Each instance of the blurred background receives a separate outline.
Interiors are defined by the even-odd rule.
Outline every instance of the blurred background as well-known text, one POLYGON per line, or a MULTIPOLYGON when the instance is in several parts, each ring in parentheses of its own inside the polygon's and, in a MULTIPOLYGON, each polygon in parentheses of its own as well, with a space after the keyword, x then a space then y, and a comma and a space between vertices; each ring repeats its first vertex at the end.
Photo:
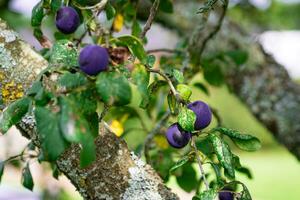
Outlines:
MULTIPOLYGON (((241 174, 238 178, 248 186, 254 200, 300 200, 300 191, 298 187, 300 183, 300 163, 286 149, 276 142, 272 136, 250 113, 247 109, 225 86, 216 88, 209 85, 210 96, 206 96, 198 90, 194 88, 192 100, 203 99, 219 110, 225 126, 255 135, 262 141, 262 149, 254 153, 247 153, 234 150, 240 157, 243 164, 251 169, 254 178, 250 180, 241 174)), ((283 65, 295 81, 300 83, 300 0, 279 0, 275 1, 269 0, 230 0, 230 7, 227 17, 241 25, 258 39, 266 51, 273 55, 277 62, 283 65)), ((0 187, 0 200, 70 199, 82 199, 65 177, 61 176, 56 181, 51 174, 50 167, 45 164, 41 166, 36 162, 31 163, 31 169, 35 183, 35 188, 33 193, 22 188, 20 181, 21 173, 16 162, 6 168, 0 187)), ((30 27, 30 21, 31 9, 39 0, 0 0, 0 17, 6 20, 20 35, 26 41, 38 50, 42 48, 32 35, 32 31, 30 27)), ((179 38, 176 34, 155 24, 148 34, 148 49, 165 48, 174 48, 179 38)), ((16 129, 12 129, 9 134, 0 137, 0 160, 4 160, 10 156, 18 154, 29 142, 20 136, 16 129)), ((127 134, 125 138, 132 149, 136 148, 137 141, 142 141, 147 133, 127 134)), ((168 186, 175 190, 183 199, 191 199, 193 193, 186 193, 178 187, 175 179, 171 178, 168 182, 168 186)), ((46 20, 45 33, 50 33, 54 26, 46 20)), ((194 81, 204 80, 198 76, 194 81)), ((129 30, 124 30, 120 34, 125 33, 129 30)))

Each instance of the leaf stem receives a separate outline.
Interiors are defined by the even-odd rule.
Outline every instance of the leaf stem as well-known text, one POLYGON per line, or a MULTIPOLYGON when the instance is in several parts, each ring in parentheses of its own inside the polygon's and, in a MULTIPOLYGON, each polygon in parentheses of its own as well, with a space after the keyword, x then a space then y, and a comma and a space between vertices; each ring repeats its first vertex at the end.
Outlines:
POLYGON ((195 144, 195 140, 194 137, 192 137, 191 142, 192 147, 194 148, 197 160, 197 162, 199 166, 200 171, 205 185, 206 186, 206 190, 207 190, 211 189, 209 187, 209 185, 205 176, 205 173, 202 165, 201 158, 198 152, 198 150, 195 144))

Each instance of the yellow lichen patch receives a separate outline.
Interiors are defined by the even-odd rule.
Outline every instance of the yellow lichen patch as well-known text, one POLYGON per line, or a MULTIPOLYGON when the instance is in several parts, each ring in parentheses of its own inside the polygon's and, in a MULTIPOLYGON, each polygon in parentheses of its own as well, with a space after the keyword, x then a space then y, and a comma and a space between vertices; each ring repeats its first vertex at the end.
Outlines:
POLYGON ((0 82, 1 84, 3 80, 4 82, 5 78, 5 74, 4 73, 0 71, 0 82))
POLYGON ((169 147, 168 143, 166 139, 163 135, 158 135, 154 137, 154 141, 159 148, 163 149, 167 149, 169 147))
POLYGON ((1 92, 4 104, 7 104, 16 100, 24 96, 23 88, 22 84, 16 83, 13 81, 7 83, 6 84, 5 82, 1 90, 1 92))

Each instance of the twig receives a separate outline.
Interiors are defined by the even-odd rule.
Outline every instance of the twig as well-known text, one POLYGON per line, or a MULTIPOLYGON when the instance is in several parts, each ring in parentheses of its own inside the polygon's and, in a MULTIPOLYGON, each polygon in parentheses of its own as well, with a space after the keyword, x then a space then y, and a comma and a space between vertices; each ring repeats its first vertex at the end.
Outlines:
POLYGON ((170 54, 175 53, 184 53, 184 51, 176 49, 161 48, 157 49, 155 49, 149 50, 147 52, 148 54, 161 52, 172 53, 170 54))
MULTIPOLYGON (((92 8, 96 8, 96 16, 94 12, 93 18, 92 16, 91 18, 87 20, 86 24, 87 24, 94 18, 98 17, 98 16, 104 8, 108 1, 109 0, 102 0, 98 5, 97 3, 94 7, 93 5, 92 8)), ((87 34, 88 32, 89 34, 89 28, 86 28, 86 29, 82 35, 77 40, 76 46, 78 47, 79 45, 87 34)), ((79 8, 82 9, 84 8, 79 8)))
POLYGON ((154 19, 158 10, 159 4, 160 4, 160 0, 155 0, 150 10, 150 13, 146 23, 141 34, 140 33, 140 38, 143 39, 146 35, 146 34, 150 29, 154 19))
POLYGON ((77 2, 76 4, 76 1, 72 2, 76 7, 82 10, 86 10, 97 9, 103 9, 108 2, 108 0, 101 0, 100 2, 92 6, 88 6, 84 7, 80 6, 77 2))
POLYGON ((150 146, 152 142, 152 141, 155 136, 166 122, 171 115, 171 113, 169 109, 160 120, 157 124, 147 136, 144 142, 144 148, 143 146, 144 153, 146 160, 147 163, 150 163, 150 158, 149 154, 150 146))
POLYGON ((194 148, 197 160, 197 162, 199 166, 200 170, 204 183, 206 187, 206 190, 209 190, 209 185, 205 176, 205 173, 202 165, 201 158, 198 152, 198 150, 195 144, 195 140, 194 137, 192 137, 191 142, 192 147, 194 148))
POLYGON ((146 66, 146 68, 149 72, 156 73, 163 77, 167 82, 172 92, 176 99, 179 103, 184 103, 184 101, 181 97, 179 93, 178 93, 169 77, 160 70, 158 69, 153 69, 146 66))
MULTIPOLYGON (((223 4, 221 12, 217 22, 217 24, 207 36, 204 36, 200 45, 201 46, 197 45, 197 57, 201 58, 201 56, 206 46, 208 41, 216 35, 219 31, 221 27, 227 11, 228 4, 228 0, 224 0, 224 4, 223 4)), ((194 51, 195 47, 195 44, 193 43, 197 42, 198 45, 199 43, 199 38, 200 34, 196 32, 193 36, 190 41, 189 47, 190 51, 194 51)), ((205 25, 201 24, 200 29, 203 30, 205 25)), ((206 23, 207 19, 206 17, 204 23, 206 23)))
POLYGON ((100 124, 101 122, 109 110, 109 106, 106 104, 104 104, 104 107, 102 113, 101 113, 98 121, 99 121, 100 124))

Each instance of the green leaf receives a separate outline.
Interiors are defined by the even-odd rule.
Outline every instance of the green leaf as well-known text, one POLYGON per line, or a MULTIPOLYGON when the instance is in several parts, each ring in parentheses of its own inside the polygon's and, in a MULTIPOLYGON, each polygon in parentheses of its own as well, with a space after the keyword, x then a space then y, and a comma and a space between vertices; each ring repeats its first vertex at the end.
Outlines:
POLYGON ((42 107, 36 107, 34 111, 36 121, 37 125, 37 131, 40 137, 42 144, 42 148, 45 158, 50 161, 55 161, 65 149, 66 145, 63 137, 60 130, 59 125, 59 120, 58 116, 46 108, 42 107))
POLYGON ((156 61, 156 57, 153 55, 149 55, 147 56, 146 65, 151 68, 154 66, 154 65, 156 61))
MULTIPOLYGON (((60 110, 61 108, 59 123, 60 121, 60 127, 63 134, 63 135, 67 141, 74 142, 80 142, 81 136, 84 135, 88 135, 92 136, 92 135, 89 124, 85 117, 80 110, 77 109, 77 102, 73 101, 67 97, 60 97, 59 100, 60 110)), ((97 117, 95 120, 98 121, 97 117)))
POLYGON ((240 194, 239 200, 252 200, 252 198, 248 189, 245 184, 239 181, 234 181, 230 182, 226 184, 227 186, 234 185, 238 185, 238 184, 242 186, 243 189, 240 194))
POLYGON ((184 165, 184 167, 182 169, 182 175, 177 177, 176 178, 178 184, 183 190, 187 192, 191 192, 193 190, 197 188, 198 184, 198 182, 196 172, 194 168, 190 165, 184 165))
POLYGON ((150 84, 148 88, 148 98, 143 99, 140 105, 140 107, 145 109, 146 108, 148 107, 154 95, 152 95, 156 92, 162 87, 167 85, 167 82, 162 80, 157 80, 159 81, 155 81, 150 84))
POLYGON ((61 6, 62 1, 60 0, 50 0, 51 2, 50 6, 52 7, 50 7, 52 12, 55 13, 58 11, 61 6))
POLYGON ((63 87, 68 90, 77 88, 86 84, 87 84, 88 80, 87 79, 83 74, 79 73, 71 74, 73 73, 68 72, 64 74, 59 78, 58 83, 61 87, 63 87))
POLYGON ((182 72, 176 69, 173 69, 172 72, 174 77, 178 83, 183 83, 184 81, 184 77, 182 72))
POLYGON ((234 61, 236 65, 241 65, 247 62, 248 58, 248 53, 246 51, 238 50, 231 50, 233 51, 229 51, 224 54, 229 57, 234 61))
POLYGON ((31 102, 30 98, 26 97, 22 98, 9 105, 1 114, 0 112, 0 131, 3 135, 4 134, 14 125, 21 121, 21 119, 25 116, 28 111, 31 102))
POLYGON ((192 198, 194 199, 191 200, 214 200, 216 198, 217 194, 217 193, 214 189, 210 189, 208 190, 207 190, 198 195, 192 198))
POLYGON ((203 65, 204 73, 204 77, 206 81, 210 84, 214 86, 221 86, 224 82, 224 75, 222 70, 220 66, 214 63, 204 62, 203 65))
POLYGON ((193 86, 199 89, 205 93, 205 94, 209 96, 210 94, 208 88, 202 83, 198 82, 193 85, 193 86))
POLYGON ((190 156, 195 154, 189 154, 184 156, 182 158, 176 162, 174 166, 172 166, 172 167, 169 171, 169 173, 172 173, 173 172, 187 163, 194 158, 192 157, 194 156, 190 156))
POLYGON ((5 164, 5 162, 0 162, 0 182, 1 184, 1 180, 3 175, 5 164))
POLYGON ((220 138, 220 137, 215 134, 210 134, 210 139, 213 146, 215 152, 220 163, 225 170, 231 179, 235 177, 235 173, 233 163, 233 159, 231 151, 227 143, 220 138))
POLYGON ((192 90, 191 89, 188 85, 182 84, 178 84, 176 87, 176 89, 180 95, 183 100, 188 101, 190 98, 192 94, 192 90))
POLYGON ((230 137, 233 142, 234 142, 236 146, 243 150, 248 151, 255 151, 261 148, 261 144, 259 139, 251 135, 246 134, 242 134, 235 130, 225 128, 221 127, 218 127, 214 129, 214 130, 219 132, 230 137))
POLYGON ((22 173, 22 185, 26 188, 32 191, 34 186, 34 184, 32 176, 30 170, 28 162, 26 166, 23 170, 22 173))
POLYGON ((43 5, 43 1, 38 2, 35 6, 34 6, 32 10, 31 21, 31 26, 36 27, 42 26, 41 25, 42 21, 45 15, 44 12, 43 5))
POLYGON ((211 157, 211 156, 214 152, 214 150, 209 137, 203 137, 205 138, 200 138, 196 140, 196 145, 197 149, 207 156, 207 157, 211 157))
POLYGON ((39 81, 35 81, 32 85, 27 91, 26 94, 29 96, 34 96, 40 92, 41 89, 42 91, 43 87, 43 86, 41 82, 39 81))
POLYGON ((76 108, 77 106, 77 110, 78 110, 83 114, 87 116, 95 112, 97 108, 97 103, 96 96, 98 95, 96 89, 92 87, 83 91, 69 94, 68 97, 72 101, 77 103, 76 108))
POLYGON ((130 86, 128 81, 123 75, 116 72, 102 72, 97 76, 96 87, 98 92, 101 97, 103 102, 107 104, 113 104, 117 106, 122 106, 130 103, 132 94, 130 86))
POLYGON ((36 39, 40 41, 43 39, 43 33, 40 27, 35 27, 33 30, 33 34, 36 39))
POLYGON ((91 164, 91 163, 95 161, 96 157, 96 148, 94 143, 94 139, 92 136, 88 135, 81 135, 80 142, 81 140, 81 149, 82 147, 80 154, 80 165, 82 168, 86 167, 91 164))
POLYGON ((185 108, 187 107, 182 107, 179 113, 178 118, 178 122, 181 127, 186 131, 190 131, 188 132, 194 131, 194 125, 196 120, 196 116, 194 112, 192 110, 185 108))
POLYGON ((143 45, 139 39, 137 37, 129 35, 124 35, 126 36, 122 36, 115 39, 117 40, 116 42, 121 44, 127 46, 131 53, 136 57, 143 63, 145 63, 147 59, 147 55, 144 49, 143 45))
POLYGON ((214 171, 218 182, 221 182, 222 181, 221 166, 212 162, 208 162, 212 167, 214 171))
POLYGON ((142 29, 140 25, 137 20, 134 20, 132 26, 132 35, 136 37, 139 37, 142 31, 142 29))
POLYGON ((73 43, 71 41, 67 40, 58 40, 53 46, 51 50, 51 55, 49 61, 50 65, 52 66, 56 66, 71 67, 78 66, 78 54, 77 49, 73 43))
POLYGON ((233 163, 234 167, 236 170, 237 171, 241 173, 246 175, 249 179, 252 179, 253 177, 251 172, 248 168, 244 167, 241 165, 239 157, 233 154, 232 153, 233 157, 233 163))
POLYGON ((252 198, 248 189, 244 184, 242 184, 243 188, 243 191, 242 189, 240 200, 252 200, 252 198))
POLYGON ((82 16, 83 16, 83 20, 85 23, 88 29, 88 30, 92 31, 96 31, 96 30, 98 26, 96 18, 94 16, 93 12, 91 10, 87 9, 85 10, 81 10, 82 16))
POLYGON ((160 1, 159 9, 164 12, 169 13, 173 13, 173 4, 172 0, 162 0, 164 1, 160 1))
POLYGON ((179 105, 175 97, 172 93, 169 93, 167 97, 169 108, 171 112, 173 115, 177 114, 179 109, 178 110, 179 105))
POLYGON ((111 5, 112 4, 108 2, 106 5, 105 9, 106 13, 106 16, 108 20, 110 20, 115 16, 116 12, 115 8, 111 5))
POLYGON ((141 95, 142 99, 140 105, 142 105, 143 99, 145 99, 149 98, 148 95, 148 87, 150 78, 150 74, 149 73, 144 66, 140 64, 136 64, 135 66, 134 64, 134 68, 132 72, 132 80, 135 85, 137 85, 137 88, 141 95))

